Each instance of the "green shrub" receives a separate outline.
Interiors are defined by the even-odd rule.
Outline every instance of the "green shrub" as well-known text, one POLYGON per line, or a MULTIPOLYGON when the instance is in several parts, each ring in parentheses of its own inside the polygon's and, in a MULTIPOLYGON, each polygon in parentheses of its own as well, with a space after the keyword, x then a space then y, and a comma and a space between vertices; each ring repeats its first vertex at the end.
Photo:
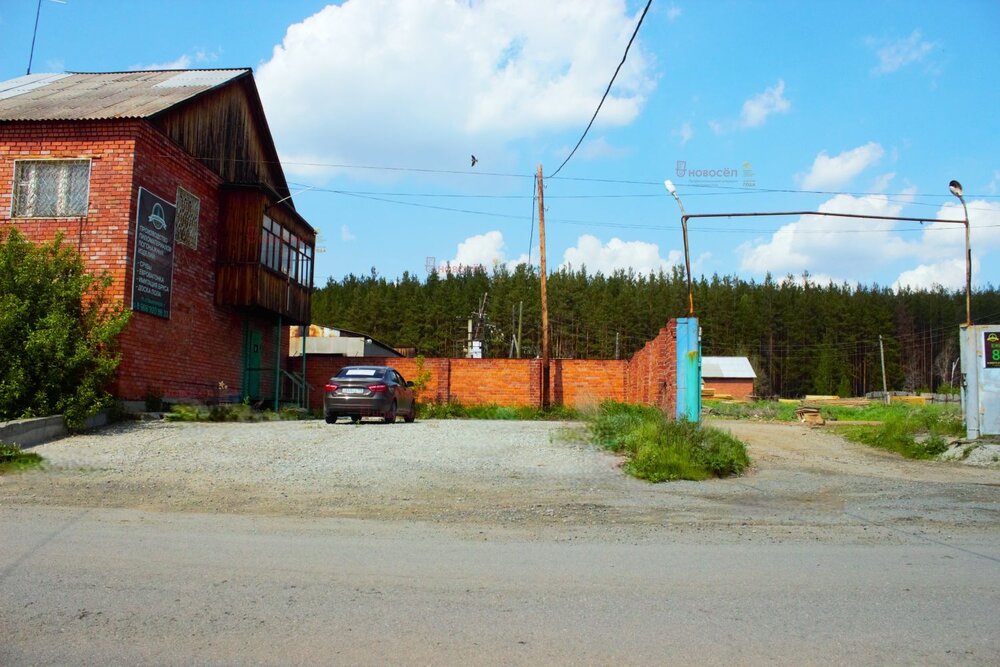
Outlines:
POLYGON ((669 420, 656 408, 605 401, 589 418, 589 429, 593 441, 606 448, 626 455, 630 459, 624 468, 629 474, 653 482, 683 479, 690 480, 702 480, 712 476, 721 477, 741 474, 750 464, 744 443, 725 432, 693 423, 669 420))
POLYGON ((130 311, 105 296, 112 281, 107 277, 97 277, 85 272, 83 261, 77 252, 57 239, 53 242, 37 245, 29 242, 14 228, 4 237, 0 231, 0 354, 0 420, 63 414, 68 428, 80 429, 87 418, 110 406, 112 401, 106 387, 113 377, 120 360, 115 343, 130 319, 130 311))

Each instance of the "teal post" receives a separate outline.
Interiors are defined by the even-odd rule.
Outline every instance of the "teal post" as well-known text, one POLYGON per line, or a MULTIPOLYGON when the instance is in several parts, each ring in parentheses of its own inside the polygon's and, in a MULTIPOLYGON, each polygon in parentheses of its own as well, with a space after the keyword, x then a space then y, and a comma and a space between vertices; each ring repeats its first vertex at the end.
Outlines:
POLYGON ((676 369, 677 395, 676 410, 676 419, 696 423, 700 422, 701 408, 701 373, 702 369, 701 358, 700 332, 697 318, 677 318, 676 345, 677 362, 676 369))
POLYGON ((275 369, 274 378, 275 382, 274 391, 274 411, 278 412, 280 408, 280 367, 282 340, 282 316, 279 314, 277 322, 275 338, 275 369))

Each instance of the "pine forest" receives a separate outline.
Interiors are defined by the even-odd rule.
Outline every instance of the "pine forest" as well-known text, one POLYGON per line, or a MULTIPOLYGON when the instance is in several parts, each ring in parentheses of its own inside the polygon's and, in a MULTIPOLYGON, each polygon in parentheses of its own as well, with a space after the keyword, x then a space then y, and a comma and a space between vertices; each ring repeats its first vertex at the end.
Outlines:
MULTIPOLYGON (((704 356, 748 356, 757 374, 756 393, 762 397, 799 397, 806 394, 857 396, 882 389, 881 341, 889 390, 950 391, 960 383, 958 331, 965 318, 965 291, 897 291, 888 287, 840 284, 816 285, 806 275, 775 280, 768 275, 762 282, 716 276, 693 283, 694 314, 700 321, 704 356)), ((484 357, 538 357, 541 343, 541 307, 539 271, 522 264, 515 269, 475 270, 440 275, 433 271, 423 280, 406 273, 396 280, 379 276, 374 268, 369 275, 330 280, 313 294, 313 323, 360 332, 399 349, 429 357, 465 357, 471 325, 474 340, 483 340, 484 357)), ((682 271, 645 275, 619 271, 609 276, 562 268, 547 279, 551 358, 627 359, 671 319, 687 316, 687 285, 682 271)), ((972 294, 972 321, 986 323, 1000 319, 1000 292, 991 286, 972 294)))

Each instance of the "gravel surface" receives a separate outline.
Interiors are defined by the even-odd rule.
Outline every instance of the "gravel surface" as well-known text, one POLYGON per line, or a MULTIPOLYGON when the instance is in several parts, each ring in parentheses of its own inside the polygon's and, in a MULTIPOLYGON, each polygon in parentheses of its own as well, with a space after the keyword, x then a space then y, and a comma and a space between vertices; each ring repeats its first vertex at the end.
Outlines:
POLYGON ((576 423, 430 420, 410 424, 295 422, 232 424, 151 422, 119 424, 93 434, 72 437, 34 448, 48 462, 44 470, 0 477, 0 503, 133 508, 144 510, 414 520, 458 526, 530 533, 599 529, 603 535, 637 535, 666 528, 727 541, 762 537, 773 539, 893 540, 908 535, 1000 530, 1000 470, 969 468, 956 463, 911 461, 796 424, 725 421, 712 422, 746 441, 755 467, 741 478, 653 485, 628 477, 620 469, 621 459, 582 441, 583 427, 576 423))

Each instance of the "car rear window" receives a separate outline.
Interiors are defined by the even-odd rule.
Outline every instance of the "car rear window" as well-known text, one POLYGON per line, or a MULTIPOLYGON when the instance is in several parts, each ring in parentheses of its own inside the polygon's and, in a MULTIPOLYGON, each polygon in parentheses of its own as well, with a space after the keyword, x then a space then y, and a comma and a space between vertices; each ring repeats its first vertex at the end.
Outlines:
POLYGON ((385 374, 385 369, 377 368, 349 368, 342 368, 336 377, 355 377, 382 378, 385 374))

